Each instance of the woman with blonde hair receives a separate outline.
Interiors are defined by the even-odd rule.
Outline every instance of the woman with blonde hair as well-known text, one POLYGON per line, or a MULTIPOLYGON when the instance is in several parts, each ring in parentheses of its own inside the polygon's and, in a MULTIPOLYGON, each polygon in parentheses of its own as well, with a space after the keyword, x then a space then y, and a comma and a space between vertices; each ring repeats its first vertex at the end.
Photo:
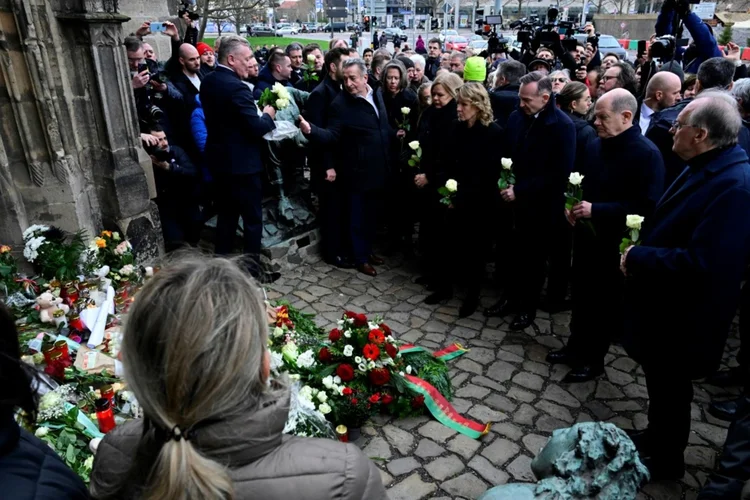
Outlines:
MULTIPOLYGON (((499 199, 498 181, 500 169, 497 158, 506 156, 496 148, 477 147, 471 149, 471 156, 454 155, 449 175, 458 182, 458 190, 447 215, 450 222, 446 225, 454 232, 446 241, 461 242, 461 245, 453 245, 446 259, 453 276, 446 272, 440 287, 428 299, 433 303, 452 298, 454 281, 463 281, 468 290, 459 311, 459 317, 471 316, 478 308, 487 255, 492 239, 479 236, 487 232, 486 216, 496 212, 499 199)), ((494 121, 489 96, 483 85, 477 82, 468 82, 459 88, 456 99, 458 122, 453 133, 453 144, 473 145, 502 145, 502 130, 494 121)))
POLYGON ((121 349, 126 379, 144 411, 144 417, 114 428, 100 443, 92 471, 90 489, 93 499, 203 500, 208 499, 374 499, 387 498, 377 468, 353 445, 325 439, 298 438, 282 434, 289 408, 289 393, 285 386, 270 382, 270 355, 268 351, 266 314, 257 283, 233 262, 221 258, 191 257, 164 267, 141 290, 128 315, 121 349))
POLYGON ((453 137, 453 132, 457 115, 455 98, 459 88, 463 83, 462 79, 453 73, 440 73, 431 85, 431 105, 423 112, 419 123, 418 138, 422 151, 422 158, 420 168, 414 175, 413 180, 419 191, 420 216, 419 243, 422 259, 423 275, 417 279, 417 283, 425 286, 429 290, 434 290, 441 273, 441 230, 444 220, 446 207, 439 202, 440 196, 437 191, 448 179, 448 170, 455 145, 453 137))

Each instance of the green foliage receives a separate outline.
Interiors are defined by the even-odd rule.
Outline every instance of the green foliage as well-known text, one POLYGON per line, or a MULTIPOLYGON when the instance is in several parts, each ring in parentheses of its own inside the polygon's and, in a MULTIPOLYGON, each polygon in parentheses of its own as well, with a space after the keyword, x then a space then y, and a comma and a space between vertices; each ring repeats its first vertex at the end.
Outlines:
POLYGON ((725 45, 732 41, 732 35, 733 37, 732 29, 733 23, 729 23, 724 26, 722 33, 719 35, 718 40, 719 45, 725 45))
POLYGON ((405 363, 412 366, 416 376, 424 380, 436 388, 446 399, 450 401, 453 395, 453 389, 448 372, 449 370, 447 365, 443 360, 436 358, 430 353, 421 351, 423 352, 417 352, 402 354, 405 363))
POLYGON ((47 423, 48 433, 40 438, 51 446, 68 466, 81 477, 86 484, 90 482, 91 460, 86 460, 94 457, 88 446, 89 439, 83 432, 84 426, 77 421, 79 409, 75 406, 61 418, 47 423))
POLYGON ((67 240, 64 239, 59 241, 47 240, 38 250, 39 255, 35 261, 34 264, 38 269, 40 275, 48 279, 57 279, 63 281, 71 281, 77 278, 79 273, 80 259, 81 255, 86 248, 85 239, 85 231, 79 231, 67 240))

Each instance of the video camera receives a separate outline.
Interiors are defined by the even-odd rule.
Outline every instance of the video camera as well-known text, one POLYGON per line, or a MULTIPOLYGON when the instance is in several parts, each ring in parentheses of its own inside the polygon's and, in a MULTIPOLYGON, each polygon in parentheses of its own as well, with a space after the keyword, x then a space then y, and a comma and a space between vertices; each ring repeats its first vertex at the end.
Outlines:
POLYGON ((178 17, 182 18, 186 13, 187 13, 190 20, 193 21, 198 20, 201 16, 196 12, 192 11, 192 9, 195 5, 195 0, 183 0, 180 4, 180 8, 178 11, 178 17))

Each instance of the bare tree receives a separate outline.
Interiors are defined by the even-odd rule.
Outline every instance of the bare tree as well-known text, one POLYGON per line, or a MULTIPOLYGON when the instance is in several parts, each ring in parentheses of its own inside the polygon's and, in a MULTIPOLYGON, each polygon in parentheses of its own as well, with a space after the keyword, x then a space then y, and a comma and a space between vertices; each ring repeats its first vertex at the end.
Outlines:
POLYGON ((239 30, 241 25, 245 24, 249 18, 252 12, 269 0, 197 0, 197 10, 201 15, 201 20, 199 38, 203 38, 208 20, 216 21, 220 34, 222 22, 231 22, 239 30))

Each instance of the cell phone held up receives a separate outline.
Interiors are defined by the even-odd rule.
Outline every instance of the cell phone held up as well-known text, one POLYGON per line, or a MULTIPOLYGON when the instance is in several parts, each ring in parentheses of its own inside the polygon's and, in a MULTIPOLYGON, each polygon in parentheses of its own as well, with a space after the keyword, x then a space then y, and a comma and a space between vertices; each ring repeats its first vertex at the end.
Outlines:
POLYGON ((151 21, 149 30, 150 29, 151 33, 165 32, 166 30, 167 24, 164 22, 152 22, 151 21))

